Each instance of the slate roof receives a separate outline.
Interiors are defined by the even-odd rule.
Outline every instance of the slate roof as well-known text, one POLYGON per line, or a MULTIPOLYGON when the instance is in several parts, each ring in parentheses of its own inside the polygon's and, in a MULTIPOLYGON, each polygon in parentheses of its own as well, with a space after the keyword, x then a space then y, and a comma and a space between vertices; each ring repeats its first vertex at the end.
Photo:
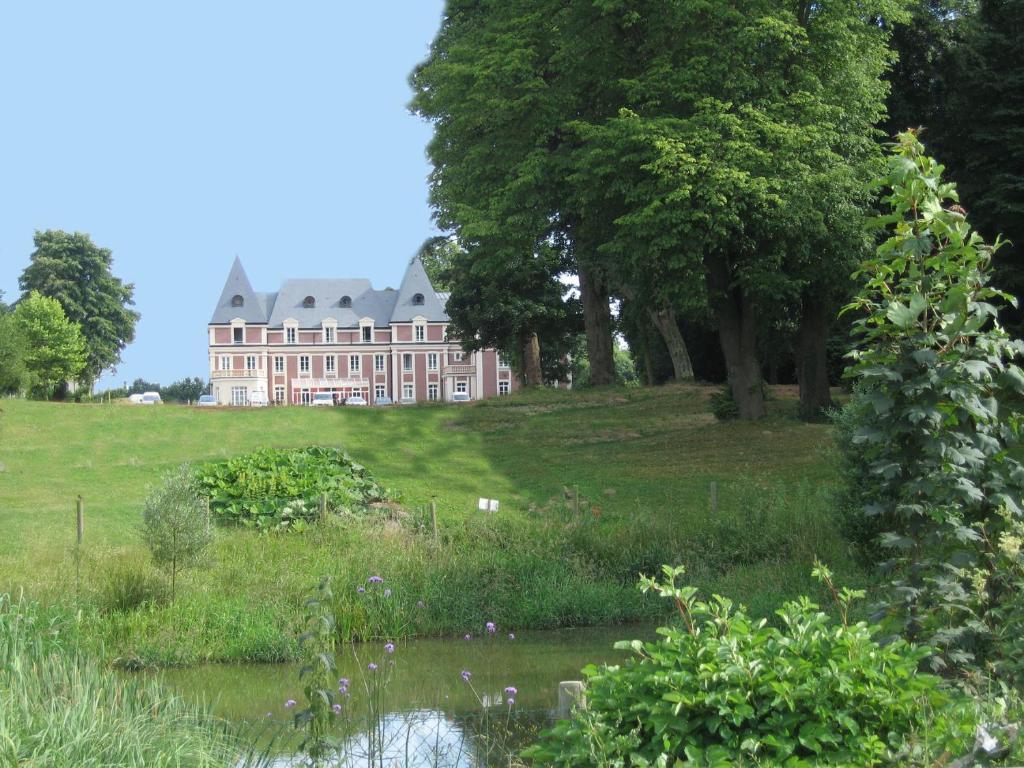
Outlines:
POLYGON ((418 257, 411 259, 399 291, 390 288, 375 290, 367 279, 291 279, 285 281, 276 293, 258 293, 253 290, 239 259, 236 257, 217 306, 211 319, 211 324, 226 324, 239 317, 249 323, 266 324, 270 327, 281 327, 286 319, 295 319, 301 328, 319 328, 325 319, 334 318, 339 327, 358 327, 361 318, 371 317, 376 327, 386 327, 393 322, 407 322, 420 315, 432 322, 446 322, 450 320, 444 311, 445 299, 435 292, 418 257), (243 298, 243 307, 233 307, 231 301, 236 294, 243 298), (348 296, 351 300, 351 307, 341 307, 342 298, 348 296), (314 299, 314 307, 304 306, 307 296, 314 299), (417 294, 422 294, 422 304, 415 303, 417 294))

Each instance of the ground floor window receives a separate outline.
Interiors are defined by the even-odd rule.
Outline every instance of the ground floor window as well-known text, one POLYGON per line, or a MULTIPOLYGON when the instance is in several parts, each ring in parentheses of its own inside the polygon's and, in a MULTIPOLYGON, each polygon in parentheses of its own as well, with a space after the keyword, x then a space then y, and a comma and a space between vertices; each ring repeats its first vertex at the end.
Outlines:
POLYGON ((281 406, 285 401, 285 386, 275 386, 274 391, 274 403, 281 406))
POLYGON ((414 399, 414 386, 411 384, 404 384, 402 388, 402 397, 405 399, 414 399))
POLYGON ((427 390, 428 394, 428 400, 435 401, 439 399, 439 388, 437 384, 428 384, 427 390))
POLYGON ((242 387, 236 386, 231 388, 231 403, 235 406, 244 406, 247 402, 247 387, 241 386, 242 387))
POLYGON ((507 380, 503 380, 498 382, 498 391, 499 395, 508 395, 510 392, 510 382, 507 380))
POLYGON ((386 385, 380 384, 376 384, 374 389, 375 401, 386 397, 386 385))
POLYGON ((311 403, 312 399, 311 391, 308 389, 300 389, 300 403, 303 405, 308 405, 311 403))
POLYGON ((458 393, 464 393, 468 392, 468 383, 463 380, 456 381, 455 390, 458 393))

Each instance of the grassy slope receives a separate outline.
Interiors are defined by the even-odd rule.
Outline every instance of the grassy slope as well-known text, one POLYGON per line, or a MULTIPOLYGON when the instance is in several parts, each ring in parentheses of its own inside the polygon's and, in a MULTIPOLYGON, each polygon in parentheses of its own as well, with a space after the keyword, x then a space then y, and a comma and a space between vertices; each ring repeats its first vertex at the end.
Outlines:
MULTIPOLYGON (((521 626, 636 618, 629 610, 611 605, 628 600, 611 587, 634 579, 635 570, 661 558, 727 564, 705 574, 707 582, 749 602, 767 604, 807 584, 792 575, 805 572, 812 548, 841 559, 841 548, 819 502, 806 491, 829 482, 829 429, 788 419, 793 403, 788 392, 771 404, 776 414, 758 423, 716 423, 708 410, 709 390, 695 385, 658 388, 568 393, 547 390, 468 406, 326 410, 303 408, 244 410, 56 404, 15 401, 0 402, 0 589, 21 585, 41 594, 68 589, 76 493, 85 497, 87 546, 94 552, 110 549, 105 561, 142 562, 145 556, 135 538, 140 502, 161 471, 181 462, 218 458, 262 446, 339 445, 348 450, 413 507, 436 497, 442 528, 454 534, 452 558, 499 535, 480 531, 479 495, 502 500, 503 550, 528 549, 536 562, 552 557, 574 561, 565 584, 607 583, 608 590, 590 595, 592 606, 569 609, 551 595, 537 596, 535 605, 506 611, 521 626), (747 552, 760 533, 755 529, 782 508, 793 536, 769 555, 747 552), (586 527, 564 525, 563 487, 575 485, 598 510, 586 527), (707 485, 719 483, 719 519, 710 519, 707 485), (765 486, 784 497, 778 504, 764 504, 765 486), (704 534, 732 520, 717 540, 704 534), (730 546, 740 554, 720 554, 730 546)), ((209 564, 193 575, 177 615, 133 622, 121 644, 130 646, 155 623, 203 621, 201 603, 231 594, 240 601, 228 613, 245 615, 253 605, 290 604, 327 567, 355 584, 358 569, 405 570, 409 585, 455 614, 428 626, 430 631, 451 631, 475 609, 495 611, 487 591, 472 605, 429 591, 436 585, 418 580, 438 564, 414 540, 344 531, 328 539, 286 541, 235 532, 221 535, 209 564)), ((499 562, 468 561, 462 565, 497 584, 505 557, 499 562)), ((184 657, 232 658, 237 651, 210 649, 201 637, 184 657)), ((501 594, 514 601, 527 583, 510 577, 501 594)), ((269 636, 288 625, 291 615, 259 630, 269 636)), ((528 557, 514 567, 530 569, 528 557)))

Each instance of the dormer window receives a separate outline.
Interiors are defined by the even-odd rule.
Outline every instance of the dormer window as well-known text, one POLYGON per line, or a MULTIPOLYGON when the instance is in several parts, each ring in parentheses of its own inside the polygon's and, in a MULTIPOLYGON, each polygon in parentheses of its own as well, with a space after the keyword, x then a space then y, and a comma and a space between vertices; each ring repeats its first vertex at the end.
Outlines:
POLYGON ((315 298, 312 296, 306 296, 303 302, 303 307, 308 309, 311 308, 315 308, 316 304, 315 298))
POLYGON ((346 295, 340 299, 339 306, 343 308, 352 308, 352 301, 351 297, 346 295))
POLYGON ((412 299, 413 305, 424 305, 424 295, 420 293, 415 293, 412 299))
POLYGON ((231 307, 244 307, 244 299, 242 295, 237 294, 232 297, 231 302, 231 307))

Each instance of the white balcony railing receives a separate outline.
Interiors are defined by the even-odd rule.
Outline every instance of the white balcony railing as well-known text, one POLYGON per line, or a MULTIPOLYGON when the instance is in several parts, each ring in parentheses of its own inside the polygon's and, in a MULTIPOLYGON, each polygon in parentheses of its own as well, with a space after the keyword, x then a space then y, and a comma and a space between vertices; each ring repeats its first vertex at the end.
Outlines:
POLYGON ((262 378, 264 374, 262 370, 258 369, 233 369, 229 370, 216 370, 211 373, 211 379, 238 378, 262 378))
POLYGON ((443 373, 446 375, 475 375, 475 365, 469 364, 456 364, 445 366, 443 373))

